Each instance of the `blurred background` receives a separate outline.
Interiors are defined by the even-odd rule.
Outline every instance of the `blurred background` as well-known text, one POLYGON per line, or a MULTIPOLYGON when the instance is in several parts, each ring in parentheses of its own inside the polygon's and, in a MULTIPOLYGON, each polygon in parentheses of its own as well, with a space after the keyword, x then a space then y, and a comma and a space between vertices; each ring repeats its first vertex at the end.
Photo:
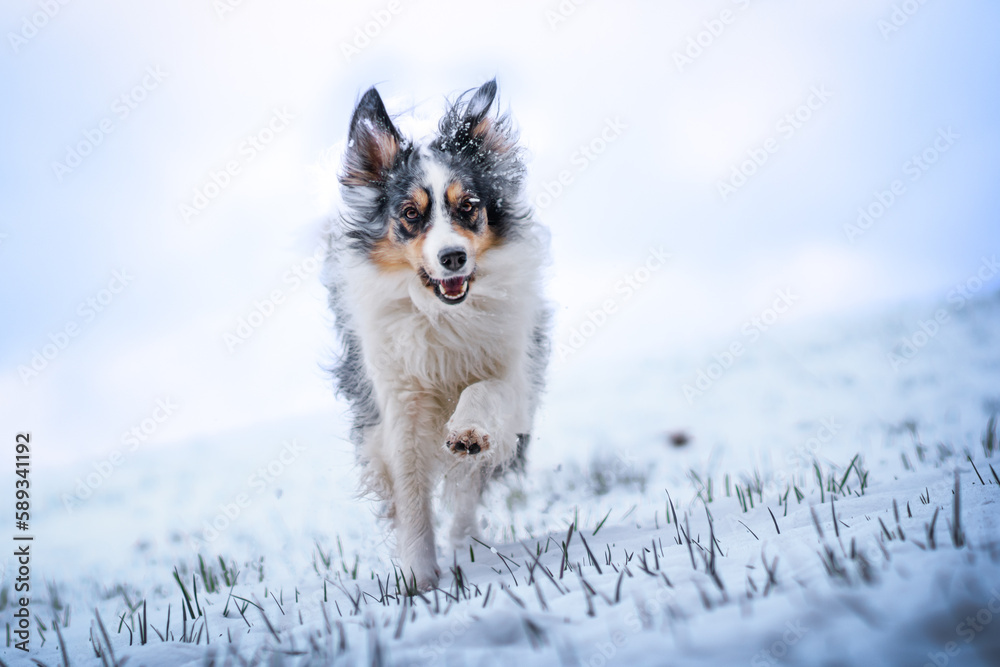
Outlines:
MULTIPOLYGON (((511 110, 529 156, 530 194, 539 218, 552 232, 548 296, 558 308, 551 401, 584 408, 630 377, 643 386, 641 410, 664 430, 687 428, 692 402, 684 391, 732 342, 750 343, 755 330, 837 322, 849 330, 856 318, 911 303, 945 303, 957 284, 980 296, 997 288, 988 260, 1000 248, 997 102, 1000 89, 1000 6, 984 0, 941 2, 849 0, 800 4, 752 0, 701 2, 515 2, 474 4, 407 0, 343 3, 206 0, 151 4, 113 1, 8 0, 2 9, 0 197, 0 413, 4 432, 33 431, 36 466, 89 466, 113 450, 139 446, 167 451, 174 443, 260 429, 305 417, 336 422, 341 409, 321 368, 335 348, 315 258, 319 228, 329 214, 336 157, 355 101, 364 89, 377 84, 391 112, 435 118, 447 97, 497 76, 502 108, 511 110), (622 373, 601 385, 585 385, 597 367, 622 373), (654 379, 643 375, 647 361, 670 358, 654 379)), ((601 412, 571 410, 582 433, 600 423, 601 412)), ((935 313, 917 306, 904 333, 935 313)), ((872 354, 883 365, 889 349, 872 354)))

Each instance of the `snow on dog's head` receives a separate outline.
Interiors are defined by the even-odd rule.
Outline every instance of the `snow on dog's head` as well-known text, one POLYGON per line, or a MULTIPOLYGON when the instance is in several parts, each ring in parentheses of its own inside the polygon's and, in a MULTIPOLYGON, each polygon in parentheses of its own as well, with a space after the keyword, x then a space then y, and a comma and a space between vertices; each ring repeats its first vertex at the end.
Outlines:
POLYGON ((493 79, 474 91, 468 91, 450 104, 432 138, 421 145, 404 136, 394 124, 374 86, 363 95, 353 113, 340 181, 345 208, 342 215, 351 250, 366 255, 380 270, 388 272, 411 271, 445 304, 459 304, 467 298, 483 255, 515 234, 518 223, 528 218, 521 191, 525 167, 508 116, 491 112, 496 96, 497 85, 493 79))

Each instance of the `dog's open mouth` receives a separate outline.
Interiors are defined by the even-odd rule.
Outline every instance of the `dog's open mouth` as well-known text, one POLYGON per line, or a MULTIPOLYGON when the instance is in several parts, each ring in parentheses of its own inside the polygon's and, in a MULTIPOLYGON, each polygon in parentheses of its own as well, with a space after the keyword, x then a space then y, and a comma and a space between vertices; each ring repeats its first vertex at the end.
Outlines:
POLYGON ((468 294, 470 284, 475 275, 462 276, 438 280, 430 277, 425 272, 421 272, 423 281, 428 287, 432 288, 436 296, 445 303, 454 305, 463 302, 468 294))
POLYGON ((444 303, 455 304, 461 303, 467 297, 471 276, 465 276, 436 281, 432 280, 435 293, 444 303))

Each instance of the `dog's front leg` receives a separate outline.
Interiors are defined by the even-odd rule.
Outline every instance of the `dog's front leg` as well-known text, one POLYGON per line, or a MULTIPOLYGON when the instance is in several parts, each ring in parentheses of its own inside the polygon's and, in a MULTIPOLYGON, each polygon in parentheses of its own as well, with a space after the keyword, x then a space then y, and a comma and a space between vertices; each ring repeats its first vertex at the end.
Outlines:
POLYGON ((441 571, 437 568, 431 497, 434 468, 433 430, 427 422, 432 409, 417 391, 403 391, 387 408, 387 444, 390 451, 389 464, 393 479, 394 525, 401 568, 410 585, 415 581, 418 590, 431 590, 438 582, 441 571))
POLYGON ((501 468, 509 463, 516 454, 517 433, 526 431, 522 401, 524 394, 505 380, 487 380, 474 383, 463 390, 453 413, 447 424, 448 437, 445 446, 462 459, 476 459, 471 465, 461 465, 450 470, 447 485, 453 506, 454 514, 450 535, 452 547, 461 547, 469 537, 477 534, 476 514, 485 479, 491 467, 501 468))
POLYGON ((508 380, 492 379, 473 383, 463 390, 453 414, 447 423, 448 435, 446 446, 458 456, 474 455, 483 457, 490 464, 501 467, 509 463, 515 456, 518 428, 526 429, 523 405, 523 393, 508 380))

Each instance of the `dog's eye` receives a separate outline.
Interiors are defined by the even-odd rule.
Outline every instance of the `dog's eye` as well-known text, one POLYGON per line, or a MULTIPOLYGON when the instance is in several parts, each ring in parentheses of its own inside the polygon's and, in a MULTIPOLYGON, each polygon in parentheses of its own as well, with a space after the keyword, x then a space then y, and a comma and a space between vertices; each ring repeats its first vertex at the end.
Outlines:
POLYGON ((472 211, 475 207, 475 203, 478 203, 478 200, 466 199, 461 204, 459 207, 459 210, 464 213, 468 213, 472 211))
POLYGON ((413 206, 408 206, 403 209, 402 214, 403 218, 409 221, 415 221, 419 219, 420 215, 419 211, 413 206))

